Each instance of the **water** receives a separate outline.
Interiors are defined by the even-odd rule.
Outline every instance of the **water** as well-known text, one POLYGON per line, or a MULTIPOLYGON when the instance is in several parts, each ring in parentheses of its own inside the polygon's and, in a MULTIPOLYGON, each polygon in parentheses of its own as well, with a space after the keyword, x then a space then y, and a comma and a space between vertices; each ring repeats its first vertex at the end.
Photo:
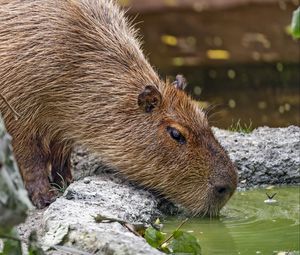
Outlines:
MULTIPOLYGON (((242 192, 237 192, 222 211, 220 219, 192 219, 185 224, 182 229, 186 231, 190 231, 200 239, 203 255, 232 255, 239 254, 243 255, 258 254, 285 254, 282 252, 295 251, 299 251, 300 239, 299 210, 300 212, 299 199, 299 187, 286 187, 282 188, 274 188, 270 190, 260 189, 242 192), (267 204, 263 201, 267 199, 266 192, 270 194, 277 193, 275 197, 277 204, 267 204)), ((172 217, 167 219, 164 225, 164 231, 169 232, 175 229, 180 221, 176 218, 172 217)))

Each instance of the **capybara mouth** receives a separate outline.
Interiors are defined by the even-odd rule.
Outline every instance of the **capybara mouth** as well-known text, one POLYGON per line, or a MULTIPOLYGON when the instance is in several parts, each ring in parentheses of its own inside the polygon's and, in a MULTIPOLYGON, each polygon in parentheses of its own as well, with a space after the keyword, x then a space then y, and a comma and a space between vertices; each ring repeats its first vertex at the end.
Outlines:
POLYGON ((197 206, 197 202, 191 203, 188 205, 182 205, 188 210, 187 214, 192 217, 215 218, 219 216, 221 210, 229 200, 235 192, 236 186, 237 185, 233 185, 232 188, 219 187, 218 185, 208 185, 208 189, 203 193, 207 194, 201 197, 201 202, 199 206, 197 206))

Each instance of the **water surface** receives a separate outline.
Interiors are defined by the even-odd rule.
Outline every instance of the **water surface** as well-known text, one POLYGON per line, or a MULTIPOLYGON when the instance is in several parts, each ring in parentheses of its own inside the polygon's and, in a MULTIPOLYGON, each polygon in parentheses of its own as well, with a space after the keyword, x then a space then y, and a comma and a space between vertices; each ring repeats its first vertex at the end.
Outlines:
MULTIPOLYGON (((243 255, 258 254, 285 254, 282 252, 295 251, 299 251, 300 237, 299 226, 299 187, 286 187, 282 188, 274 188, 269 190, 263 189, 259 189, 242 192, 237 192, 222 211, 220 219, 192 219, 183 226, 183 230, 190 231, 199 238, 202 248, 202 254, 207 255, 232 255, 239 254, 243 255), (275 204, 267 204, 263 201, 267 199, 266 192, 270 194, 277 193, 274 198, 279 202, 275 204)), ((175 229, 179 222, 177 218, 169 218, 165 221, 164 230, 167 232, 175 229)))

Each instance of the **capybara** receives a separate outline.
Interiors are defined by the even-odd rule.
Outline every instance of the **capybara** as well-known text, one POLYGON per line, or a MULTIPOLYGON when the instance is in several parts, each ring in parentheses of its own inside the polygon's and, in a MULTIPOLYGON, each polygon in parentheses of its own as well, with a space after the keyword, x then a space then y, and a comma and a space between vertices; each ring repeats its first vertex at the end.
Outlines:
POLYGON ((113 0, 0 0, 0 92, 5 99, 1 101, 0 107, 9 132, 13 138, 13 146, 23 179, 32 201, 39 208, 46 206, 56 197, 49 183, 63 180, 69 183, 72 179, 70 168, 70 154, 75 145, 82 145, 100 156, 106 164, 115 168, 129 179, 185 207, 194 215, 215 215, 234 192, 237 184, 236 170, 228 156, 214 136, 210 127, 205 112, 182 90, 186 83, 180 75, 173 83, 162 81, 147 60, 142 52, 136 31, 128 21, 124 13, 113 0), (18 121, 7 104, 20 114, 18 121))

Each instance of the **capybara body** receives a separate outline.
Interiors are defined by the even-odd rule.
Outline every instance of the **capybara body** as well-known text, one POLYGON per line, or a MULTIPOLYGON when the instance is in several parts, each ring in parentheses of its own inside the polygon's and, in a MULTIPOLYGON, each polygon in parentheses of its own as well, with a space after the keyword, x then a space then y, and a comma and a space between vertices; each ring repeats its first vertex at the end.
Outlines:
POLYGON ((130 179, 184 206, 193 214, 216 214, 234 192, 237 181, 236 171, 228 156, 215 138, 210 128, 205 114, 198 106, 181 88, 180 79, 172 84, 161 80, 143 55, 134 29, 129 25, 123 13, 112 0, 0 0, 0 92, 13 109, 21 115, 17 121, 14 114, 2 99, 0 105, 8 130, 13 138, 13 146, 25 185, 34 204, 41 208, 51 202, 55 196, 49 182, 59 183, 62 177, 67 183, 73 179, 70 170, 70 155, 74 145, 80 144, 99 155, 109 165, 113 166, 130 179))

